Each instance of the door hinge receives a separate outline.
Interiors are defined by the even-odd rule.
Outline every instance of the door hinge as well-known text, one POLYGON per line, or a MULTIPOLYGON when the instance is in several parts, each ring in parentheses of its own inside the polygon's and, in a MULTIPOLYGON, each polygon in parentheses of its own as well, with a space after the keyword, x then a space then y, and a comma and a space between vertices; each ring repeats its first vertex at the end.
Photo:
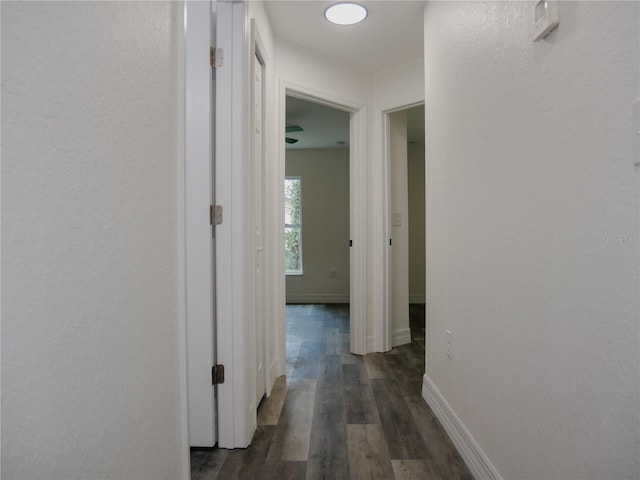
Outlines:
POLYGON ((349 247, 352 247, 353 245, 353 240, 349 240, 349 247))
POLYGON ((220 205, 210 205, 210 225, 221 225, 223 221, 223 207, 220 205))
POLYGON ((224 365, 220 364, 212 366, 212 384, 214 385, 223 384, 225 380, 224 375, 224 365))
POLYGON ((210 64, 212 68, 219 68, 223 66, 223 50, 222 48, 218 48, 210 47, 210 64))

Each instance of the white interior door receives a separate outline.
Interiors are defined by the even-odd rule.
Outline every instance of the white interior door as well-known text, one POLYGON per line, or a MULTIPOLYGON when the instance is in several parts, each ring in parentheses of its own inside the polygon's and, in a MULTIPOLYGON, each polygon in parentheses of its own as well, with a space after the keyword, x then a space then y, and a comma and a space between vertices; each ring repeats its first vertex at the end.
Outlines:
POLYGON ((254 120, 253 145, 253 166, 254 216, 254 237, 255 253, 254 257, 255 267, 255 311, 256 393, 256 408, 266 393, 265 304, 264 265, 263 256, 264 220, 264 178, 263 93, 263 66, 256 54, 253 58, 253 116, 254 120))
POLYGON ((186 1, 186 15, 185 89, 186 93, 185 127, 185 215, 186 299, 189 441, 191 446, 212 447, 217 441, 216 421, 217 415, 216 390, 212 383, 212 367, 216 362, 216 336, 214 270, 214 237, 207 213, 213 197, 213 154, 212 150, 214 87, 215 76, 208 61, 212 37, 215 31, 215 2, 186 1))
MULTIPOLYGON (((216 71, 210 63, 209 78, 210 94, 209 98, 210 118, 209 128, 210 148, 209 164, 210 166, 210 207, 216 205, 215 184, 216 177, 215 158, 216 128, 215 114, 216 110, 216 71)), ((218 364, 217 351, 217 317, 216 294, 216 231, 215 222, 211 222, 211 215, 209 224, 214 223, 211 227, 210 235, 211 241, 210 247, 211 255, 211 274, 212 306, 211 310, 212 326, 212 342, 211 346, 212 368, 218 364)), ((212 415, 211 419, 213 427, 213 438, 214 446, 218 441, 218 389, 213 380, 213 372, 212 375, 212 387, 213 391, 212 406, 212 415)), ((215 0, 211 0, 202 3, 209 3, 209 14, 210 34, 209 43, 210 47, 216 45, 216 23, 218 18, 217 11, 217 4, 215 0)))

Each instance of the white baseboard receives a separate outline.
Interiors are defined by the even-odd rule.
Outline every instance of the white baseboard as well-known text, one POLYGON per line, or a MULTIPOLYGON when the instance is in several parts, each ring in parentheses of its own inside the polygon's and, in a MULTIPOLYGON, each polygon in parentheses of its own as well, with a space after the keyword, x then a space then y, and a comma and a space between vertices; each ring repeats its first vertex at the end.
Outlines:
POLYGON ((350 303, 350 294, 286 294, 286 303, 299 304, 324 304, 339 303, 346 304, 350 303))
POLYGON ((404 328, 406 329, 401 329, 397 330, 392 333, 392 347, 403 345, 411 342, 411 334, 409 328, 404 328))
POLYGON ((446 431, 476 480, 503 480, 501 476, 465 426, 456 414, 437 388, 425 373, 423 379, 422 396, 430 407, 446 431))
POLYGON ((426 298, 425 294, 409 294, 409 303, 412 304, 425 304, 426 302, 426 298))

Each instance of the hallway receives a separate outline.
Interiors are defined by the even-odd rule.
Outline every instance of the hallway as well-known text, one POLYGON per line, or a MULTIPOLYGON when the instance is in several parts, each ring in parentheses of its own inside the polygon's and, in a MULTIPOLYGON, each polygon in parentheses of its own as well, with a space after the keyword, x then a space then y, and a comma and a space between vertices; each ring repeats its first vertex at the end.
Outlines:
POLYGON ((288 305, 287 310, 287 376, 277 380, 270 398, 263 400, 258 410, 258 427, 251 446, 243 450, 191 449, 192 480, 235 479, 348 479, 468 479, 472 477, 442 428, 421 396, 422 374, 424 370, 424 350, 414 342, 383 354, 376 353, 360 356, 349 354, 349 305, 288 305))

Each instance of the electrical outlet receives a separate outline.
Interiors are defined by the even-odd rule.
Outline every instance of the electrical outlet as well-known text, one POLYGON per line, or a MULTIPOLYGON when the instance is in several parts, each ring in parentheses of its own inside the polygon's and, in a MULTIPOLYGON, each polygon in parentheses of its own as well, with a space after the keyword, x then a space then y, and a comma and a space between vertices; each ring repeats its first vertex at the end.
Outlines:
POLYGON ((334 269, 333 267, 330 271, 330 278, 336 278, 337 275, 335 267, 334 269))
POLYGON ((452 333, 450 330, 446 330, 446 343, 447 341, 446 348, 446 354, 449 359, 452 359, 452 333))

